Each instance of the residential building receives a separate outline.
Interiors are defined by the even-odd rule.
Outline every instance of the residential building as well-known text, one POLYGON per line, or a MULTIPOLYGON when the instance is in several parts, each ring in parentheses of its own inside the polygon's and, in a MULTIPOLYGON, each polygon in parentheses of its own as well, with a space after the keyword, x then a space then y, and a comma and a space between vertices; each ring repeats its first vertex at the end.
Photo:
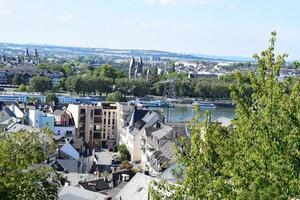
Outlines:
POLYGON ((141 164, 141 168, 149 172, 150 175, 155 176, 159 175, 162 171, 175 162, 175 143, 177 134, 174 128, 159 122, 154 126, 143 129, 140 137, 141 143, 140 149, 141 147, 142 153, 141 164))
POLYGON ((76 129, 76 138, 82 138, 85 142, 93 144, 99 147, 107 148, 112 148, 113 145, 116 144, 117 136, 117 105, 110 103, 101 103, 97 105, 81 105, 69 104, 67 110, 72 114, 74 121, 76 129))
POLYGON ((145 127, 146 128, 151 127, 156 125, 162 118, 162 116, 157 112, 149 110, 138 109, 134 109, 130 121, 127 126, 126 126, 120 130, 120 139, 119 144, 124 144, 128 147, 127 148, 131 155, 131 161, 134 162, 139 162, 142 160, 141 137, 145 127))
POLYGON ((35 66, 36 65, 30 64, 22 64, 12 68, 10 67, 1 68, 0 71, 0 84, 12 84, 12 78, 16 75, 20 75, 21 78, 23 82, 28 83, 33 76, 44 76, 50 78, 52 81, 53 85, 58 85, 60 81, 60 80, 63 76, 63 73, 61 72, 50 71, 45 69, 40 69, 35 66))
POLYGON ((29 119, 29 125, 35 128, 50 128, 52 132, 53 130, 54 132, 54 116, 53 114, 45 113, 38 109, 31 109, 30 108, 28 117, 29 119))
POLYGON ((111 199, 106 196, 106 195, 95 192, 90 191, 79 187, 69 186, 65 186, 59 191, 58 196, 59 200, 79 200, 108 200, 111 199))
POLYGON ((152 181, 158 181, 159 179, 149 176, 145 175, 141 173, 137 173, 120 191, 114 198, 116 200, 149 200, 150 198, 149 190, 149 186, 152 181))
POLYGON ((67 110, 56 110, 54 111, 55 125, 67 126, 72 125, 73 125, 72 114, 67 110))

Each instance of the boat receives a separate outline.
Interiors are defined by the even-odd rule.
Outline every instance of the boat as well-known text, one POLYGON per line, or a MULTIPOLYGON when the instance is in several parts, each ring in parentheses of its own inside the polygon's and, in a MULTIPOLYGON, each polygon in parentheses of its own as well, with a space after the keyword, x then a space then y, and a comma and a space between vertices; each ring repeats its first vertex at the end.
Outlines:
POLYGON ((171 103, 166 101, 160 100, 155 100, 151 101, 140 101, 139 103, 143 105, 145 107, 174 107, 174 104, 171 103))
POLYGON ((132 104, 142 107, 173 107, 176 106, 172 103, 168 101, 160 100, 144 101, 142 101, 137 98, 138 99, 127 102, 130 104, 132 104))
POLYGON ((198 106, 200 106, 200 108, 204 108, 215 109, 216 108, 215 104, 211 103, 201 102, 194 101, 192 104, 193 107, 198 106))

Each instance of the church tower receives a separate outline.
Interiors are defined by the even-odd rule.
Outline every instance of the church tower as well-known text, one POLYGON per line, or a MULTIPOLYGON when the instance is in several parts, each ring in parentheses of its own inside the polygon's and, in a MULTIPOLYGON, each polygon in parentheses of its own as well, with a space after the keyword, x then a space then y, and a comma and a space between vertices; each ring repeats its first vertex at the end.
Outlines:
POLYGON ((135 65, 136 65, 134 57, 132 57, 129 65, 129 78, 134 78, 135 74, 135 65))

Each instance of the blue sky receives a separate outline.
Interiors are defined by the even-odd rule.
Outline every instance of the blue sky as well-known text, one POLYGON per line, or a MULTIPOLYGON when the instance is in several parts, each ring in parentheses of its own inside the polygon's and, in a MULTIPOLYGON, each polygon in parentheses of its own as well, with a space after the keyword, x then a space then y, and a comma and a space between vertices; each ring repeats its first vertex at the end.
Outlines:
POLYGON ((264 49, 268 43, 270 32, 274 30, 278 31, 277 53, 289 53, 291 59, 300 59, 300 1, 296 0, 0 0, 0 42, 48 44, 89 47, 126 48, 147 49, 165 50, 186 53, 195 53, 227 56, 249 56, 264 49))

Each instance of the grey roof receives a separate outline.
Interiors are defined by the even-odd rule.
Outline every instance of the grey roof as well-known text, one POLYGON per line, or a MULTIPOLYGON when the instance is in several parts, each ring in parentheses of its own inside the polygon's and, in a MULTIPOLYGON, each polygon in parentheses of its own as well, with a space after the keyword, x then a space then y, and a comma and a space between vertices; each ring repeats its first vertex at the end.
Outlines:
POLYGON ((152 131, 152 136, 157 139, 159 139, 157 140, 161 139, 170 134, 173 133, 174 129, 170 126, 166 125, 162 125, 161 128, 153 132, 152 131))
POLYGON ((107 196, 99 193, 89 191, 82 188, 80 188, 72 186, 64 186, 58 194, 59 199, 62 200, 103 200, 107 199, 107 196))
POLYGON ((55 161, 65 169, 63 170, 67 170, 67 172, 78 172, 78 161, 69 159, 58 159, 55 161))
POLYGON ((148 200, 149 194, 148 189, 149 183, 153 180, 159 180, 156 178, 145 175, 141 173, 137 173, 120 192, 116 195, 115 199, 130 200, 148 200))
POLYGON ((10 128, 5 131, 11 133, 16 133, 20 131, 26 131, 30 132, 39 133, 42 131, 40 129, 31 127, 31 126, 20 124, 14 124, 14 125, 10 127, 10 128))
POLYGON ((60 149, 60 151, 67 155, 71 158, 77 160, 79 160, 79 152, 69 143, 67 143, 63 145, 60 149))

